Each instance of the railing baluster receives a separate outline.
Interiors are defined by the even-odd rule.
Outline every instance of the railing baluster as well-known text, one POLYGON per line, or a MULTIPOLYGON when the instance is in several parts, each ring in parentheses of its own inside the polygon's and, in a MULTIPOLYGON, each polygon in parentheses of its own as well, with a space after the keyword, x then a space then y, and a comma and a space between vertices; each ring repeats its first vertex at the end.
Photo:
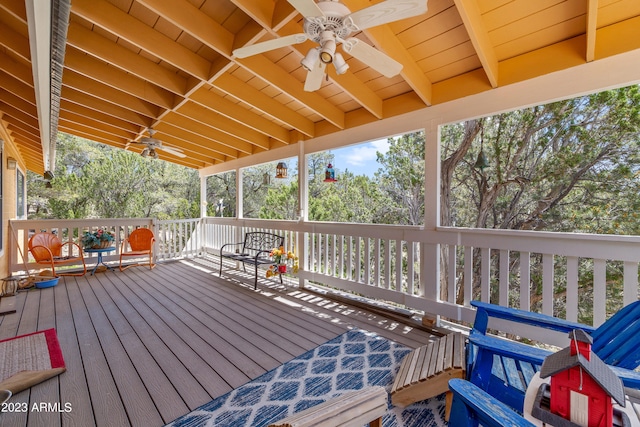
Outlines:
POLYGON ((456 284, 457 256, 456 245, 448 245, 448 260, 447 283, 447 301, 451 303, 455 303, 456 299, 456 284))
POLYGON ((473 300, 473 258, 474 248, 469 246, 465 246, 464 249, 464 306, 470 306, 470 301, 473 300))
POLYGON ((402 263, 403 255, 403 241, 398 239, 395 242, 396 253, 395 260, 395 290, 399 292, 404 292, 403 285, 402 275, 403 271, 403 261, 402 263))
POLYGON ((593 326, 600 326, 606 319, 606 260, 602 259, 594 259, 593 300, 593 326))
POLYGON ((623 300, 623 305, 627 305, 637 300, 638 298, 638 262, 625 261, 623 265, 624 270, 623 279, 623 287, 624 291, 623 300))
POLYGON ((530 293, 530 271, 531 265, 530 256, 530 252, 520 252, 520 309, 529 311, 531 310, 530 293))
POLYGON ((578 320, 578 261, 579 261, 578 257, 567 257, 566 268, 567 268, 566 289, 566 298, 565 307, 566 313, 566 319, 574 322, 578 320))
POLYGON ((509 304, 509 250, 500 250, 499 253, 499 304, 508 308, 509 304))
POLYGON ((550 254, 543 254, 542 261, 543 259, 543 298, 542 313, 553 316, 554 298, 554 272, 555 268, 554 261, 554 255, 550 254))
POLYGON ((491 259, 490 258, 491 250, 488 248, 481 248, 480 252, 481 254, 481 269, 480 273, 481 281, 481 301, 486 302, 490 302, 490 263, 491 259))

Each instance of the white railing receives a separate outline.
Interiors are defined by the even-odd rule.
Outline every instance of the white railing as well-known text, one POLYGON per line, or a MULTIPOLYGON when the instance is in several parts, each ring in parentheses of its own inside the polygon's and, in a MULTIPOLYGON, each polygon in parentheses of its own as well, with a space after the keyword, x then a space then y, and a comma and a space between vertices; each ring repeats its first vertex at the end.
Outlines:
MULTIPOLYGON (((94 231, 101 227, 115 234, 114 251, 103 255, 104 262, 118 261, 122 241, 135 229, 141 227, 152 228, 156 237, 156 242, 154 250, 156 261, 196 256, 202 253, 201 219, 175 220, 156 220, 149 218, 133 219, 93 219, 71 220, 12 220, 9 227, 10 239, 9 250, 10 258, 10 272, 21 272, 27 269, 41 269, 42 265, 35 264, 33 257, 29 254, 28 245, 29 238, 36 232, 51 232, 57 234, 63 242, 71 242, 80 243, 80 238, 85 231, 94 231)), ((89 265, 96 260, 96 254, 85 254, 85 262, 89 265)), ((66 268, 74 268, 79 266, 70 265, 66 268)))
MULTIPOLYGON (((20 248, 25 256, 29 236, 36 231, 54 231, 65 241, 77 241, 82 232, 104 227, 115 232, 117 250, 105 257, 105 261, 117 261, 121 240, 136 227, 151 227, 156 235, 156 256, 160 261, 204 254, 217 255, 222 244, 240 242, 247 231, 267 231, 284 235, 286 249, 295 251, 300 258, 299 283, 315 282, 452 319, 472 322, 475 315, 468 302, 475 299, 536 311, 573 320, 582 320, 578 309, 585 310, 585 298, 592 303, 586 309, 597 326, 620 307, 638 299, 638 268, 640 261, 640 237, 521 231, 465 229, 444 227, 429 231, 420 227, 220 218, 209 218, 172 221, 160 221, 149 219, 119 219, 11 221, 10 234, 15 235, 20 248), (621 285, 615 294, 611 285, 613 279, 619 279, 621 285)), ((11 271, 24 270, 24 264, 12 238, 9 249, 11 271)), ((38 268, 30 259, 27 268, 38 268)))
POLYGON ((159 220, 155 222, 155 233, 158 243, 157 260, 164 260, 193 257, 201 255, 203 250, 203 242, 201 230, 201 221, 198 217, 197 219, 169 220, 159 220))
POLYGON ((443 227, 431 232, 418 227, 332 223, 215 218, 206 218, 204 223, 205 245, 208 251, 216 254, 221 244, 242 241, 244 231, 259 229, 284 234, 301 257, 299 280, 316 282, 453 319, 472 322, 474 315, 468 302, 475 299, 541 312, 578 321, 579 293, 583 296, 580 308, 584 309, 584 295, 590 295, 592 324, 599 325, 618 308, 638 299, 638 267, 640 260, 640 237, 521 231, 464 229, 443 227), (613 295, 607 288, 615 269, 623 282, 620 294, 613 295), (579 277, 579 272, 586 269, 588 278, 579 277), (557 288, 565 288, 560 294, 557 288))

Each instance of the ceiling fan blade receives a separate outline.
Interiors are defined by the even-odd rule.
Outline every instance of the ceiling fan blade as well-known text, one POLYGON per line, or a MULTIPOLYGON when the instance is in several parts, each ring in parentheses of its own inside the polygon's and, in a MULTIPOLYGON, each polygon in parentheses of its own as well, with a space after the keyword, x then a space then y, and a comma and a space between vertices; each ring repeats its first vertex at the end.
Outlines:
POLYGON ((318 64, 310 71, 308 73, 305 81, 304 90, 308 92, 312 92, 320 89, 325 73, 326 64, 318 60, 318 64))
POLYGON ((279 48, 301 43, 307 40, 307 36, 303 33, 297 34, 282 37, 251 45, 236 49, 233 51, 233 55, 238 58, 244 58, 279 48))
POLYGON ((395 21, 420 15, 426 13, 427 9, 427 0, 388 0, 350 14, 349 17, 358 29, 361 30, 395 21))
POLYGON ((166 146, 162 145, 164 146, 158 147, 158 148, 169 153, 181 158, 183 158, 187 157, 182 151, 182 150, 176 147, 172 147, 166 146))
POLYGON ((303 17, 320 17, 325 15, 322 11, 313 0, 287 0, 303 17))
POLYGON ((364 42, 356 38, 349 38, 343 42, 343 49, 348 53, 354 57, 385 76, 390 78, 399 74, 403 67, 400 63, 378 50, 364 42))

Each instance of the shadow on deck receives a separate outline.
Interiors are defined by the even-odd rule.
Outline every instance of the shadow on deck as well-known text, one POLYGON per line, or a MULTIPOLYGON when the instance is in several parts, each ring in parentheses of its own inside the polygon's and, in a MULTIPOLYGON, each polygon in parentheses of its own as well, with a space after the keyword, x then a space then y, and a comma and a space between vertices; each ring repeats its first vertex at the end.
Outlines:
POLYGON ((124 272, 108 271, 91 276, 62 278, 55 288, 20 291, 16 297, 16 313, 0 317, 0 339, 54 327, 57 331, 67 368, 64 374, 15 395, 11 400, 13 407, 27 410, 1 413, 0 419, 2 426, 48 425, 160 426, 241 385, 352 328, 365 329, 413 348, 425 344, 433 338, 429 333, 397 322, 380 314, 300 290, 291 283, 262 280, 257 291, 253 291, 252 278, 239 271, 225 270, 224 279, 218 277, 216 264, 204 259, 162 263, 153 270, 133 268, 124 272), (47 404, 51 411, 34 411, 33 405, 47 404))

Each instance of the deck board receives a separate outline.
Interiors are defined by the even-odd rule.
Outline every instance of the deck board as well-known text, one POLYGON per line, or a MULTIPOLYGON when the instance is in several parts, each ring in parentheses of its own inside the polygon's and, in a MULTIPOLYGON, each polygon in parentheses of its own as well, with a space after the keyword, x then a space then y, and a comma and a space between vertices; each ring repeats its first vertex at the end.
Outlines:
POLYGON ((411 347, 423 345, 435 338, 426 332, 405 326, 370 312, 308 293, 293 286, 281 286, 278 281, 261 279, 258 291, 253 289, 253 278, 226 270, 224 279, 218 278, 216 265, 212 261, 199 259, 161 264, 151 271, 143 267, 131 268, 124 272, 110 271, 82 277, 63 277, 55 288, 18 292, 16 299, 16 313, 0 317, 0 339, 53 327, 57 330, 67 369, 64 374, 15 395, 10 402, 25 402, 29 408, 35 403, 71 403, 71 412, 47 412, 5 413, 0 415, 0 425, 5 426, 160 426, 353 328, 365 329, 411 347))

